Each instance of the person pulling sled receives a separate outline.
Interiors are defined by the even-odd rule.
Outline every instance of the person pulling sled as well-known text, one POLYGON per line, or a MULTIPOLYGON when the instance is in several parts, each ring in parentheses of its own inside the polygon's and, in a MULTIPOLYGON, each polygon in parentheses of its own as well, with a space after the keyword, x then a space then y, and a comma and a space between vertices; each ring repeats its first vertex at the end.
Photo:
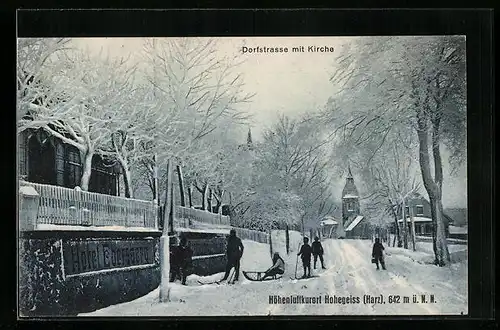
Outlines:
POLYGON ((273 266, 272 266, 265 272, 263 278, 262 276, 262 280, 264 280, 269 277, 272 277, 276 275, 280 275, 284 274, 285 269, 285 265, 284 261, 280 256, 278 252, 275 252, 273 256, 273 266))
POLYGON ((301 248, 298 254, 298 257, 300 254, 302 262, 304 271, 302 278, 310 277, 311 275, 311 259, 312 249, 310 245, 308 244, 309 240, 306 236, 303 240, 304 243, 301 248))
POLYGON ((226 253, 227 258, 226 269, 225 275, 221 281, 225 281, 228 277, 231 269, 234 267, 235 269, 233 282, 238 281, 239 277, 240 267, 240 260, 243 254, 244 248, 240 238, 236 236, 236 231, 233 229, 230 230, 230 235, 228 238, 226 253))
POLYGON ((313 243, 312 244, 312 252, 314 259, 314 269, 316 269, 316 266, 318 257, 319 257, 321 264, 322 269, 326 269, 326 267, 324 265, 324 261, 323 257, 324 251, 321 242, 319 241, 319 237, 316 236, 313 243))
POLYGON ((385 263, 383 255, 384 248, 379 238, 375 238, 375 242, 373 246, 372 253, 372 263, 375 263, 377 268, 375 269, 379 270, 379 262, 381 265, 383 270, 386 270, 385 263))

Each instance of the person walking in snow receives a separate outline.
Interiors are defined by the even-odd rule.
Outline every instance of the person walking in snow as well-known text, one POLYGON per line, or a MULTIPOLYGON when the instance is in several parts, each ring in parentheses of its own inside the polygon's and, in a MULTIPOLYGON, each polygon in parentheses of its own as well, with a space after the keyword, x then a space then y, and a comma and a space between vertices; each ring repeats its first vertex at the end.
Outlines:
POLYGON ((316 267, 318 256, 319 258, 321 263, 322 269, 326 269, 324 265, 324 261, 323 256, 324 251, 321 242, 319 241, 319 237, 316 236, 311 246, 312 246, 312 252, 314 259, 314 269, 316 269, 316 267))
POLYGON ((301 248, 298 254, 298 256, 300 255, 302 260, 304 272, 304 274, 302 278, 310 277, 311 259, 312 249, 310 245, 308 244, 309 240, 306 236, 303 240, 304 243, 301 248))
POLYGON ((378 271, 379 269, 379 262, 381 265, 383 270, 386 270, 385 263, 383 255, 384 247, 380 241, 381 240, 377 237, 373 246, 372 253, 372 259, 376 265, 378 271))
POLYGON ((263 280, 268 277, 274 276, 278 274, 282 275, 283 274, 284 274, 285 269, 285 265, 284 261, 280 256, 278 252, 275 252, 273 256, 273 266, 268 269, 265 273, 261 280, 263 280))
POLYGON ((231 269, 234 267, 235 269, 234 281, 238 281, 239 278, 240 260, 243 254, 244 248, 240 238, 236 236, 236 231, 233 229, 231 229, 227 244, 226 253, 227 260, 226 267, 225 275, 221 281, 227 280, 231 269))
POLYGON ((192 265, 192 257, 193 253, 191 248, 187 244, 187 239, 183 236, 180 241, 179 248, 178 246, 179 273, 181 278, 181 282, 184 286, 186 284, 186 280, 192 265))

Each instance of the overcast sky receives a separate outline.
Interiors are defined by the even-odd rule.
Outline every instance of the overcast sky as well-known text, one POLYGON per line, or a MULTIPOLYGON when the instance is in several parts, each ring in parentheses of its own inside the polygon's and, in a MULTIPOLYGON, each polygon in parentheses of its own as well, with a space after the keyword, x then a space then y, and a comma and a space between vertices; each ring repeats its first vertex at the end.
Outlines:
MULTIPOLYGON (((334 88, 329 81, 330 76, 335 68, 335 53, 317 52, 307 52, 307 47, 311 46, 340 48, 344 43, 349 42, 350 38, 344 37, 291 37, 283 38, 266 37, 218 38, 218 50, 221 56, 227 55, 231 56, 240 55, 244 60, 240 68, 243 74, 247 92, 256 94, 252 102, 246 110, 253 114, 252 134, 258 140, 264 127, 275 120, 279 113, 296 114, 323 107, 334 88), (288 53, 250 53, 242 54, 243 45, 249 48, 258 47, 288 47, 288 53), (304 46, 306 52, 300 53, 290 51, 292 47, 304 46)), ((108 52, 112 56, 125 56, 130 55, 137 59, 142 47, 143 40, 139 38, 82 38, 73 40, 76 46, 86 48, 97 53, 102 49, 104 53, 108 52)), ((463 207, 467 206, 466 195, 466 167, 464 166, 456 178, 450 177, 446 169, 443 191, 443 201, 444 207, 463 207)), ((332 190, 340 195, 345 178, 338 178, 338 182, 334 185, 340 188, 332 190)))

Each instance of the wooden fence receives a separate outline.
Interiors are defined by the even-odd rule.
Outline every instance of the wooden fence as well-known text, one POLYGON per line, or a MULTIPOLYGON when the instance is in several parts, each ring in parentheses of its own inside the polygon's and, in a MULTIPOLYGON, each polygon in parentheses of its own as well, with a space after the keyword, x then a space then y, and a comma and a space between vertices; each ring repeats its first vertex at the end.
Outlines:
POLYGON ((190 208, 178 206, 175 209, 175 219, 182 223, 186 223, 189 227, 190 221, 191 221, 220 226, 230 226, 230 220, 228 216, 223 216, 220 214, 213 213, 206 211, 190 208))
POLYGON ((242 239, 252 240, 253 241, 261 243, 269 244, 269 234, 267 233, 253 230, 242 228, 233 227, 232 229, 235 229, 236 233, 236 235, 242 239))
POLYGON ((86 226, 115 226, 132 227, 157 228, 157 206, 152 202, 102 194, 89 192, 50 185, 38 184, 22 181, 21 180, 20 185, 30 186, 34 188, 40 196, 38 213, 37 218, 37 224, 42 224, 86 226))

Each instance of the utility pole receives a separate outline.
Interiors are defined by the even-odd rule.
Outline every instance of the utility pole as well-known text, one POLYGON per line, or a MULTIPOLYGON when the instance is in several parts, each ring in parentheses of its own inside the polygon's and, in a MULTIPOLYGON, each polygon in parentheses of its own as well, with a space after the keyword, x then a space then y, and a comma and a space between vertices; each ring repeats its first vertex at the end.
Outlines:
POLYGON ((170 274, 169 245, 170 241, 169 232, 173 230, 174 205, 173 194, 172 165, 171 161, 169 158, 167 165, 166 192, 163 216, 163 226, 162 235, 160 238, 160 266, 161 274, 159 298, 160 302, 165 302, 169 301, 169 288, 170 274))

